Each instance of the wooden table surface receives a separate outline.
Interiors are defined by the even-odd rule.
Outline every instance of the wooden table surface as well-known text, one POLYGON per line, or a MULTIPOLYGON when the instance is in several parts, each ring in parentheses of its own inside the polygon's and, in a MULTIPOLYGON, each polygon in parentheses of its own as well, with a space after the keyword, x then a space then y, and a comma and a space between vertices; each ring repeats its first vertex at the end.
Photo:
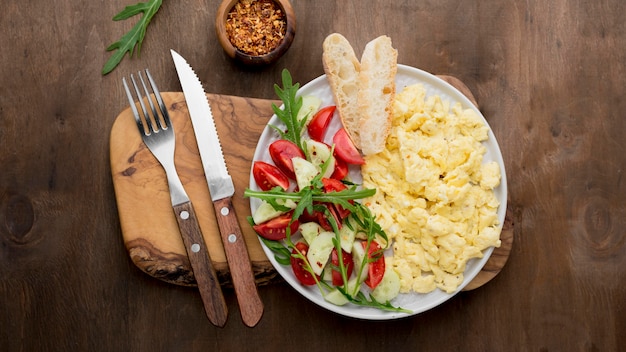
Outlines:
MULTIPOLYGON (((255 70, 243 68, 229 60, 217 43, 213 25, 218 1, 165 1, 149 26, 139 57, 125 58, 113 72, 104 76, 100 72, 110 54, 104 50, 133 26, 137 19, 115 22, 111 18, 133 1, 60 1, 3 0, 0 18, 0 198, 0 351, 174 351, 345 350, 592 351, 615 351, 626 348, 626 210, 625 152, 626 6, 621 0, 593 1, 408 1, 292 1, 298 21, 295 42, 282 59, 273 66, 255 70), (457 77, 470 88, 500 143, 508 175, 509 207, 514 225, 514 245, 506 266, 492 281, 478 289, 461 293, 437 308, 409 318, 385 322, 373 322, 341 317, 309 302, 283 282, 259 287, 266 313, 254 329, 242 324, 233 290, 225 290, 230 316, 225 328, 213 327, 205 316, 198 290, 166 283, 146 275, 133 264, 124 246, 109 163, 109 136, 116 116, 128 105, 120 78, 148 66, 164 92, 181 89, 168 50, 173 48, 189 60, 210 93, 275 100, 273 85, 287 67, 297 82, 306 82, 322 74, 321 43, 332 31, 344 34, 359 52, 368 41, 381 34, 389 35, 399 52, 398 61, 433 73, 457 77)), ((254 137, 241 143, 255 143, 254 137)))

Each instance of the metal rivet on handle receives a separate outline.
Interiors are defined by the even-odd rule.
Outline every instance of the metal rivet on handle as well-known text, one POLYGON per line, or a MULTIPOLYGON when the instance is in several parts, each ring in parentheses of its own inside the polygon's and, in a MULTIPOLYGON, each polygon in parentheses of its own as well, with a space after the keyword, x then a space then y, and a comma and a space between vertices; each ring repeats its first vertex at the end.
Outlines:
POLYGON ((237 236, 234 234, 230 234, 228 237, 228 241, 231 243, 235 243, 237 239, 237 236))
POLYGON ((220 211, 223 216, 225 216, 229 214, 229 210, 228 207, 222 207, 220 211))
POLYGON ((183 210, 180 214, 181 219, 186 220, 188 219, 190 215, 188 211, 183 210))
POLYGON ((200 245, 198 244, 193 244, 191 247, 192 252, 196 253, 200 251, 200 245))

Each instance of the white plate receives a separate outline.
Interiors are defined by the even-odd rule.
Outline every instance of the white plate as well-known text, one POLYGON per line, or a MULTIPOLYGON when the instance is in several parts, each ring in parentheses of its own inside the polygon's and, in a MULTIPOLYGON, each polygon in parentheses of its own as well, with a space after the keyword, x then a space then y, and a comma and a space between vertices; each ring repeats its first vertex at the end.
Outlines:
MULTIPOLYGON (((297 291, 308 299, 322 307, 339 314, 351 317, 370 320, 389 320, 417 314, 433 308, 448 300, 470 283, 483 267, 493 252, 493 247, 486 249, 483 258, 470 260, 467 264, 464 274, 464 281, 452 295, 438 289, 427 294, 402 294, 391 302, 394 306, 398 306, 412 311, 411 314, 382 311, 377 309, 357 306, 349 304, 344 306, 337 306, 325 301, 321 295, 317 286, 302 286, 293 274, 290 266, 284 266, 277 263, 272 252, 261 242, 263 250, 278 273, 297 291)), ((464 95, 451 85, 437 77, 424 71, 404 65, 399 65, 396 77, 396 92, 401 92, 404 87, 417 83, 422 83, 426 89, 427 96, 438 95, 443 99, 452 102, 460 102, 464 108, 471 108, 482 117, 487 126, 489 125, 478 109, 464 95)), ((497 213, 501 232, 501 227, 504 222, 507 199, 507 181, 501 152, 491 129, 489 127, 489 139, 483 143, 487 150, 484 156, 484 162, 495 161, 500 165, 501 175, 501 184, 494 190, 496 196, 500 203, 497 213)), ((320 98, 322 102, 321 106, 334 105, 333 96, 325 76, 320 76, 299 89, 299 96, 312 95, 320 98)), ((254 156, 254 161, 260 160, 272 163, 268 150, 268 146, 279 137, 275 130, 266 127, 259 140, 254 156)), ((326 135, 328 143, 340 125, 339 117, 335 116, 326 135)), ((358 169, 351 169, 351 175, 353 180, 357 181, 362 180, 358 169)), ((274 114, 268 124, 282 127, 282 123, 274 114)), ((261 202, 253 197, 250 201, 252 214, 261 202)), ((259 191, 251 172, 250 177, 250 188, 259 191)))

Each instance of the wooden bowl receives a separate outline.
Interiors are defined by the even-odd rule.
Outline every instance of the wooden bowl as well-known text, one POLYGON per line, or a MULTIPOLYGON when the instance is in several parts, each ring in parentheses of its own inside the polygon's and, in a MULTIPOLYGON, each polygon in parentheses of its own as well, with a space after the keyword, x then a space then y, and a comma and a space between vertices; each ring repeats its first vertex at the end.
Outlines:
POLYGON ((267 65, 273 63, 283 55, 291 45, 295 35, 296 21, 293 9, 289 0, 273 0, 277 6, 281 9, 285 17, 286 25, 286 31, 281 41, 270 52, 260 55, 249 54, 236 47, 230 40, 226 27, 228 15, 231 10, 240 0, 224 0, 219 6, 216 17, 216 32, 220 43, 227 55, 237 61, 246 65, 257 66, 267 65))

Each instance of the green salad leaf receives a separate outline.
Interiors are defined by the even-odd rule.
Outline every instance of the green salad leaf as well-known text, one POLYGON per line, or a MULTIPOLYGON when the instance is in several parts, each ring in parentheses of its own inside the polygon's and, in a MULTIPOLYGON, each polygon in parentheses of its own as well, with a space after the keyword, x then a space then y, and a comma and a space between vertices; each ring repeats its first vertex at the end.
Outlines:
POLYGON ((276 93, 283 103, 282 109, 274 104, 272 104, 272 108, 279 120, 285 124, 285 131, 277 126, 269 125, 280 134, 281 138, 291 141, 303 150, 307 150, 302 146, 302 135, 303 131, 306 126, 306 116, 299 121, 297 116, 302 104, 302 97, 298 96, 299 83, 292 84, 292 78, 288 69, 282 70, 282 77, 283 89, 275 83, 274 88, 276 93))
POLYGON ((110 73, 121 61, 127 52, 131 58, 136 49, 136 55, 140 54, 141 45, 145 36, 147 28, 152 18, 158 11, 162 4, 162 0, 149 0, 146 2, 142 2, 125 7, 122 11, 113 17, 113 21, 125 20, 138 14, 143 13, 140 19, 131 30, 124 35, 117 41, 105 49, 108 51, 115 51, 105 64, 102 70, 102 76, 110 73))

